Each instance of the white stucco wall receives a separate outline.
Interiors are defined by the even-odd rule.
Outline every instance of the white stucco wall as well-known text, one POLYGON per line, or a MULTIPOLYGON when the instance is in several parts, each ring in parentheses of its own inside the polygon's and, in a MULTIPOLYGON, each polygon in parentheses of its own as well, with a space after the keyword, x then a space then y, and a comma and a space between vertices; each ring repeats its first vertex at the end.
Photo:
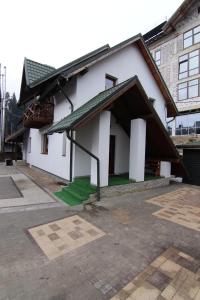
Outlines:
MULTIPOLYGON (((31 153, 28 152, 28 143, 25 145, 26 149, 26 153, 23 154, 29 164, 37 167, 56 175, 69 180, 70 148, 70 143, 68 139, 66 139, 66 156, 62 156, 63 134, 54 134, 49 136, 48 150, 48 154, 41 154, 41 132, 37 129, 31 129, 27 138, 31 136, 31 153)), ((69 103, 65 98, 61 92, 60 92, 54 96, 54 101, 55 105, 54 110, 54 118, 53 123, 57 122, 66 116, 71 113, 71 107, 69 103)), ((76 79, 72 79, 67 85, 66 90, 65 88, 67 94, 72 101, 75 106, 76 100, 76 79)))
POLYGON ((115 122, 117 121, 115 119, 112 115, 111 122, 111 124, 110 135, 114 135, 115 137, 115 166, 114 168, 115 174, 120 174, 127 173, 129 170, 129 152, 130 140, 128 136, 121 126, 115 122))
MULTIPOLYGON (((91 157, 87 154, 82 150, 79 147, 75 146, 74 165, 74 177, 90 175, 91 157)), ((94 126, 92 125, 94 121, 92 121, 92 124, 87 125, 84 127, 76 131, 76 139, 78 143, 79 143, 87 149, 87 150, 91 151, 91 128, 94 126)))
POLYGON ((66 156, 62 156, 62 144, 63 138, 62 134, 58 134, 50 135, 49 138, 48 155, 44 154, 41 154, 41 135, 38 129, 31 129, 30 132, 29 137, 31 137, 31 152, 29 153, 27 148, 27 162, 31 165, 35 166, 56 175, 66 179, 69 179, 69 162, 70 144, 68 140, 67 138, 66 149, 66 156))
MULTIPOLYGON (((150 71, 137 46, 130 45, 117 53, 110 56, 90 67, 87 73, 72 80, 67 86, 66 91, 76 109, 80 106, 105 89, 105 74, 109 74, 118 78, 119 83, 133 76, 137 75, 148 96, 155 99, 155 108, 164 124, 165 124, 165 101, 150 71)), ((62 156, 62 134, 54 134, 49 137, 48 155, 41 154, 41 135, 38 129, 31 129, 30 134, 32 141, 31 153, 27 153, 27 162, 35 166, 64 178, 69 179, 69 164, 70 144, 68 140, 67 144, 66 151, 66 156, 62 156)), ((129 138, 120 126, 114 122, 112 118, 111 133, 116 136, 115 174, 128 172, 129 158, 129 138)), ((90 158, 76 147, 75 151, 74 176, 82 176, 90 174, 90 158)), ((71 109, 69 104, 61 93, 55 95, 54 123, 59 121, 70 113, 71 109)), ((89 125, 76 132, 76 138, 90 150, 90 137, 91 123, 89 125)))
MULTIPOLYGON (((120 174, 129 172, 129 138, 125 131, 121 128, 119 124, 117 124, 115 119, 112 115, 111 117, 110 135, 115 135, 115 170, 114 168, 115 174, 120 174)), ((91 158, 85 153, 77 147, 75 147, 74 166, 75 173, 74 174, 75 177, 89 175, 91 166, 91 158)), ((97 126, 98 121, 98 117, 95 117, 89 124, 82 128, 76 131, 76 140, 90 151, 92 151, 92 138, 94 131, 97 126)), ((98 143, 97 146, 97 150, 98 152, 98 143)), ((95 137, 98 137, 97 133, 95 137)))
POLYGON ((155 99, 155 108, 161 119, 164 125, 166 125, 165 101, 161 92, 153 76, 138 47, 134 45, 131 45, 118 52, 108 57, 89 68, 89 71, 83 76, 79 76, 77 82, 77 97, 79 100, 77 103, 78 107, 89 100, 97 94, 105 89, 105 74, 108 74, 118 78, 118 83, 122 82, 136 75, 137 75, 146 92, 148 96, 155 99))

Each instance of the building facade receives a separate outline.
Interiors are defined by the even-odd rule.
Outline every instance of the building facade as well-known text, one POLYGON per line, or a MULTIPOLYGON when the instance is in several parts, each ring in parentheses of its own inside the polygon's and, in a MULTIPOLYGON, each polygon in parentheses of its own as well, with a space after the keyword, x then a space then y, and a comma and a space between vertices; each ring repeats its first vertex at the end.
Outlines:
POLYGON ((199 139, 198 135, 200 135, 200 1, 189 0, 185 0, 169 20, 161 24, 144 35, 144 38, 161 73, 170 91, 179 111, 179 116, 173 121, 168 124, 170 130, 173 136, 179 136, 177 141, 184 142, 191 138, 199 139))
POLYGON ((144 181, 146 172, 167 177, 181 174, 176 173, 175 168, 171 172, 171 162, 178 166, 178 173, 182 167, 179 155, 166 130, 167 125, 166 121, 167 117, 174 117, 178 114, 173 100, 159 71, 147 48, 141 34, 112 47, 106 45, 58 69, 29 60, 25 59, 22 77, 19 105, 25 105, 26 109, 23 118, 23 128, 7 140, 13 141, 23 133, 23 157, 29 164, 71 181, 76 177, 89 176, 92 184, 100 186, 107 186, 110 174, 122 174, 127 173, 130 179, 137 181, 144 181))

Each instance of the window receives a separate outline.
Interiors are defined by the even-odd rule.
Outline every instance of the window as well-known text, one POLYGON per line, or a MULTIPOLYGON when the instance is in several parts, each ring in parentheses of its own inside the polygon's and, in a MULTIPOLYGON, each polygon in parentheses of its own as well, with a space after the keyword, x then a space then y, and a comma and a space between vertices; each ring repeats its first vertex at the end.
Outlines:
POLYGON ((42 154, 48 154, 48 135, 47 134, 43 134, 41 137, 42 148, 41 151, 42 149, 42 154))
POLYGON ((64 131, 63 135, 62 139, 63 137, 62 146, 62 156, 66 156, 66 131, 65 133, 64 131))
POLYGON ((199 96, 199 79, 194 79, 196 80, 187 81, 189 82, 182 83, 178 85, 178 100, 180 101, 189 99, 194 98, 199 96))
POLYGON ((28 153, 31 153, 31 137, 29 137, 28 140, 28 153))
POLYGON ((110 75, 106 75, 105 80, 105 89, 108 89, 113 87, 116 86, 117 80, 117 78, 110 75))
POLYGON ((159 65, 160 67, 161 61, 161 51, 159 50, 158 49, 155 53, 155 61, 158 67, 159 65))
POLYGON ((198 26, 190 30, 185 33, 184 34, 183 41, 183 45, 184 49, 189 47, 200 42, 200 26, 198 26))
POLYGON ((184 55, 179 58, 179 79, 187 78, 188 77, 194 75, 199 74, 199 50, 195 50, 197 51, 190 52, 189 54, 184 55))

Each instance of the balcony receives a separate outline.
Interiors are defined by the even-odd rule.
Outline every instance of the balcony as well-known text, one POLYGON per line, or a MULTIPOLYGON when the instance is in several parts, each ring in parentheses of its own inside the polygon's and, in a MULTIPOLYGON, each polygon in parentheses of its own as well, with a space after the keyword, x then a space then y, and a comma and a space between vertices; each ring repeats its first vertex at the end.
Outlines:
POLYGON ((182 136, 189 135, 196 135, 200 134, 200 127, 192 126, 188 127, 182 127, 176 128, 176 135, 182 136))
POLYGON ((28 106, 28 107, 24 113, 23 119, 23 123, 24 127, 29 128, 34 128, 38 129, 46 125, 48 125, 52 123, 53 121, 54 105, 51 100, 46 100, 46 101, 42 103, 38 102, 34 102, 28 106))

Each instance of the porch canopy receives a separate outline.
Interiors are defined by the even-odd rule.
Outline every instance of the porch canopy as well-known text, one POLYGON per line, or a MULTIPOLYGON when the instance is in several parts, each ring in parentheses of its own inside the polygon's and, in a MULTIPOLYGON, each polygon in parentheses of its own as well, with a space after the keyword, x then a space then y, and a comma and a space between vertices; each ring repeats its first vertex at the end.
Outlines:
POLYGON ((152 103, 146 94, 137 76, 135 76, 109 89, 100 93, 80 107, 72 113, 58 122, 52 125, 47 131, 48 134, 59 133, 66 131, 75 130, 83 126, 96 116, 103 110, 110 110, 112 114, 116 119, 117 122, 124 130, 130 137, 130 128, 131 120, 139 118, 146 120, 146 160, 170 161, 173 164, 178 165, 176 176, 185 176, 187 172, 175 147, 167 131, 154 108, 152 103))

